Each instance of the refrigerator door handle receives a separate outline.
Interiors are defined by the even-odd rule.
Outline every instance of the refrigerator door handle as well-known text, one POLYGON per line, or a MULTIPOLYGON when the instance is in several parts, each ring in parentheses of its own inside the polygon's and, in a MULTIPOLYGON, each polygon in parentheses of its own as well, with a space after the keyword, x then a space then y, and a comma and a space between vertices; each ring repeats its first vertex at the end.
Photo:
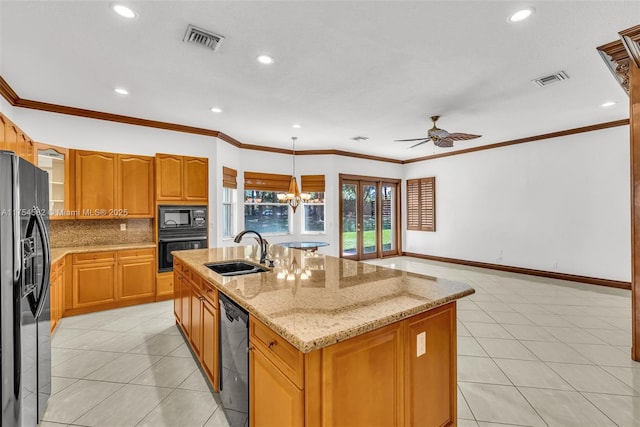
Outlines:
POLYGON ((44 268, 42 279, 42 282, 39 287, 40 289, 40 294, 36 309, 33 317, 38 318, 44 308, 47 293, 49 289, 50 271, 51 264, 50 255, 50 244, 48 232, 45 225, 42 214, 36 208, 35 217, 38 230, 42 241, 44 268))
POLYGON ((19 206, 20 206, 20 194, 19 175, 18 171, 19 165, 17 156, 13 156, 12 161, 12 171, 14 184, 13 191, 13 204, 11 212, 13 223, 14 237, 13 235, 14 243, 14 256, 13 277, 14 283, 17 283, 21 275, 23 266, 21 242, 21 230, 19 206))

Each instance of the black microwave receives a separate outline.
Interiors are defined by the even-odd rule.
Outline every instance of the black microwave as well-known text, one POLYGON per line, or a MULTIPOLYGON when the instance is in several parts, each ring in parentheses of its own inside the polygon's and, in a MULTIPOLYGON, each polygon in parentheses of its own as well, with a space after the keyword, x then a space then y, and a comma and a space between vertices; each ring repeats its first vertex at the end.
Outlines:
POLYGON ((158 228, 160 231, 165 230, 182 230, 207 229, 207 206, 169 205, 160 205, 158 208, 158 228))

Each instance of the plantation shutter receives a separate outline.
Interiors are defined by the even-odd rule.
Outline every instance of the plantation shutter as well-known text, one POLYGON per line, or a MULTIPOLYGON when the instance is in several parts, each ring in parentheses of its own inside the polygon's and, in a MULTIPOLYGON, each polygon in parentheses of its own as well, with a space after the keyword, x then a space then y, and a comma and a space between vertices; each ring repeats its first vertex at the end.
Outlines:
POLYGON ((226 167, 223 166, 223 186, 224 188, 228 188, 237 189, 237 171, 234 169, 226 167))
POLYGON ((325 175, 301 175, 301 191, 306 193, 317 192, 325 192, 325 175))
POLYGON ((420 179, 407 180, 407 230, 420 230, 419 207, 420 197, 419 199, 420 182, 420 179))
POLYGON ((435 177, 407 180, 407 230, 430 231, 435 231, 435 177))
POLYGON ((244 172, 244 190, 271 191, 287 193, 291 179, 291 175, 271 174, 252 172, 244 172))
POLYGON ((420 179, 420 229, 423 231, 435 231, 435 177, 428 178, 420 179))

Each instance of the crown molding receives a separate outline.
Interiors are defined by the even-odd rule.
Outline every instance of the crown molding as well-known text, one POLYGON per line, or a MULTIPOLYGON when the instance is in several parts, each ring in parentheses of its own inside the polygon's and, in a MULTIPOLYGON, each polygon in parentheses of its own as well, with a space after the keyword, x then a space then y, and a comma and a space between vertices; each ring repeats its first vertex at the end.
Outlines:
MULTIPOLYGON (((293 155, 293 150, 243 143, 221 131, 172 123, 134 117, 44 102, 20 98, 7 82, 0 75, 0 93, 12 106, 61 114, 147 127, 218 138, 238 148, 243 149, 275 153, 293 155)), ((383 162, 395 164, 407 164, 444 157, 453 156, 529 142, 620 126, 629 125, 629 118, 615 121, 539 135, 444 153, 405 160, 402 160, 351 152, 336 149, 295 151, 295 155, 335 155, 383 162)))

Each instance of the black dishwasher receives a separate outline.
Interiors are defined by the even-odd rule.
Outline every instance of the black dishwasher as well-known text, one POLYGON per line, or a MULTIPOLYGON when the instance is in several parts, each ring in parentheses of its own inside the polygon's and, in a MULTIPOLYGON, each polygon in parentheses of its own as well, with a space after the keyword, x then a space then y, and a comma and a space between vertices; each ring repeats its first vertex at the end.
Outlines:
POLYGON ((220 369, 220 395, 227 419, 230 427, 244 427, 248 422, 249 398, 249 323, 249 317, 248 312, 220 292, 219 296, 220 316, 220 341, 219 345, 220 359, 219 365, 220 369))

